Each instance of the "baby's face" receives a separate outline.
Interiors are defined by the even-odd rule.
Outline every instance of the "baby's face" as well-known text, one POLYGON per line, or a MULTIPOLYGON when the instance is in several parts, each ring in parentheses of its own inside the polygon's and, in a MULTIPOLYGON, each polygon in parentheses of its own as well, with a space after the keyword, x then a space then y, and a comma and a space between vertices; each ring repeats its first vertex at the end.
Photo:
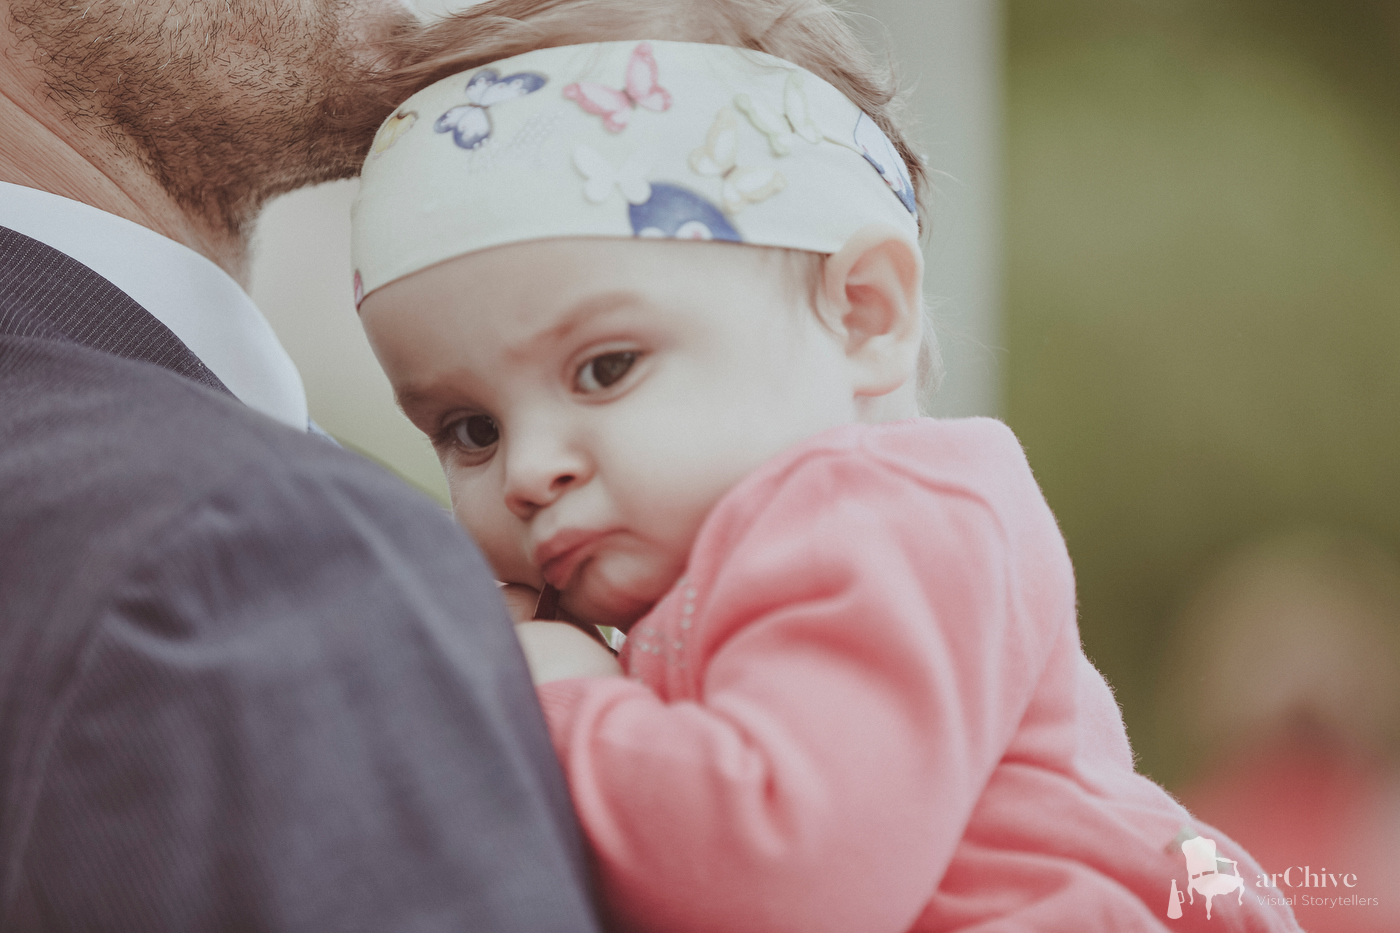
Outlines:
POLYGON ((369 338, 409 418, 433 440, 448 481, 455 515, 480 544, 501 581, 556 586, 565 609, 587 621, 627 628, 654 605, 682 573, 700 523, 724 492, 766 459, 825 428, 857 419, 843 346, 810 309, 808 290, 787 260, 777 251, 727 244, 573 238, 510 245, 458 258, 377 289, 360 308, 369 338))

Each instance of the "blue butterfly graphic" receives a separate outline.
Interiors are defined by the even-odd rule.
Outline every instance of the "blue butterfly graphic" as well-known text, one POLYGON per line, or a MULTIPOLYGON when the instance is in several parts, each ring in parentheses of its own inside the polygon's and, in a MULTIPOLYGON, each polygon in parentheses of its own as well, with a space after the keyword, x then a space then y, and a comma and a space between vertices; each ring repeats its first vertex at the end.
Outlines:
POLYGON ((665 238, 743 242, 742 238, 720 209, 701 196, 682 187, 670 184, 653 182, 650 186, 652 196, 643 203, 629 205, 629 219, 635 236, 641 238, 665 238))
POLYGON ((531 72, 521 72, 501 78, 495 70, 485 69, 475 75, 465 88, 470 103, 452 108, 440 116, 433 127, 437 133, 452 132, 456 145, 464 149, 473 150, 479 147, 491 136, 493 126, 488 107, 538 91, 547 81, 546 76, 531 72))

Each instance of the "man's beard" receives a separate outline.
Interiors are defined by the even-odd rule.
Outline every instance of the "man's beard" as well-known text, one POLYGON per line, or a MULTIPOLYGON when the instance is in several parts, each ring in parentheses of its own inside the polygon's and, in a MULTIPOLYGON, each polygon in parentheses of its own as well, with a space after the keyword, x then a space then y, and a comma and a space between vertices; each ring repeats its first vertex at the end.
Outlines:
POLYGON ((13 0, 10 13, 20 36, 30 42, 55 100, 77 125, 97 132, 124 154, 138 158, 147 172, 186 210, 228 234, 242 235, 266 198, 308 184, 356 175, 372 137, 365 128, 376 126, 389 109, 367 88, 372 66, 350 31, 349 0, 315 0, 314 9, 295 11, 283 0, 178 0, 166 4, 97 0, 13 0))

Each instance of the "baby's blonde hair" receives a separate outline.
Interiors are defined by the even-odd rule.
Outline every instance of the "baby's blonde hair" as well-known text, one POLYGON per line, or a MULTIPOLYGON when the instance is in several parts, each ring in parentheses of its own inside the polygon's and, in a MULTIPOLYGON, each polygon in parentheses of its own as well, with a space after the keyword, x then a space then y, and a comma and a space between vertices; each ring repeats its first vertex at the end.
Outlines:
MULTIPOLYGON (((391 40, 390 55, 399 64, 381 75, 378 84, 385 105, 392 107, 437 81, 489 63, 542 48, 628 39, 652 39, 713 44, 752 49, 792 62, 832 84, 869 116, 891 141, 906 166, 913 185, 922 230, 927 178, 923 163, 914 150, 902 124, 905 107, 889 64, 878 62, 857 36, 844 13, 823 0, 485 0, 453 15, 407 31, 391 40)), ((926 320, 918 368, 918 395, 925 407, 942 374, 938 351, 926 320)), ((808 265, 810 275, 820 275, 820 267, 808 265)))

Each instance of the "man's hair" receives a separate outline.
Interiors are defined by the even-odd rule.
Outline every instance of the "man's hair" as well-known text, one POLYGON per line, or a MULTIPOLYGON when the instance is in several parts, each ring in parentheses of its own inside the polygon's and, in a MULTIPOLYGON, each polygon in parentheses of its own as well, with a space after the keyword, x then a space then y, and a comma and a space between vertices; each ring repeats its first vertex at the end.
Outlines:
POLYGON ((496 61, 541 48, 629 39, 651 39, 716 44, 757 50, 791 62, 831 83, 870 117, 889 137, 908 169, 922 213, 927 173, 900 125, 904 108, 889 65, 877 62, 849 24, 847 16, 822 0, 488 0, 397 38, 399 66, 382 75, 380 87, 391 107, 438 80, 496 61))

